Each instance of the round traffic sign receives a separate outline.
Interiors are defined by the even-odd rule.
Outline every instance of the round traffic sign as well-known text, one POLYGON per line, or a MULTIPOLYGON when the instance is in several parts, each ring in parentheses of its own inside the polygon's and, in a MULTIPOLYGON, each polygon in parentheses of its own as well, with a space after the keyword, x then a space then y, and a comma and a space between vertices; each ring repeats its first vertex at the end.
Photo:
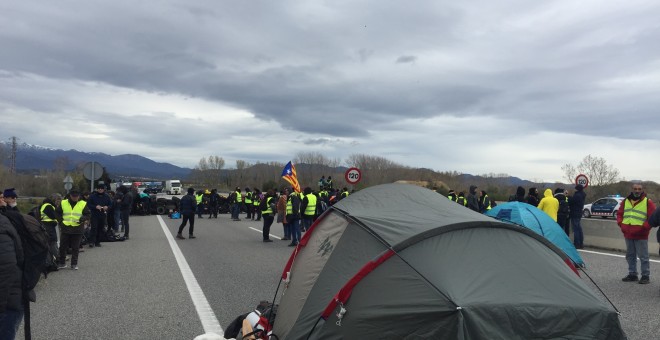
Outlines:
POLYGON ((587 188, 589 183, 588 177, 587 176, 583 174, 579 174, 575 179, 575 184, 577 185, 581 185, 584 187, 582 188, 587 188))
POLYGON ((95 180, 100 179, 103 174, 103 168, 101 164, 97 162, 88 162, 84 165, 83 170, 83 174, 86 179, 91 180, 95 180))
POLYGON ((362 175, 361 176, 361 171, 357 168, 353 167, 348 169, 345 173, 345 178, 346 182, 350 184, 354 184, 358 183, 361 179, 362 175))

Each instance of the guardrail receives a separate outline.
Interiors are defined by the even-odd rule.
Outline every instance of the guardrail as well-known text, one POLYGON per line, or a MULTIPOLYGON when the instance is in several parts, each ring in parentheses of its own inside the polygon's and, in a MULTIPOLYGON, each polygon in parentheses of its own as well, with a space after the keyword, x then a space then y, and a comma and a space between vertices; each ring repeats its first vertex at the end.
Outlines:
MULTIPOLYGON (((625 252, 626 250, 625 240, 622 233, 615 220, 611 219, 606 219, 594 218, 588 219, 584 218, 581 220, 581 224, 584 234, 584 245, 590 247, 625 252)), ((649 236, 649 252, 651 255, 658 256, 660 248, 656 238, 657 228, 653 228, 649 236)))

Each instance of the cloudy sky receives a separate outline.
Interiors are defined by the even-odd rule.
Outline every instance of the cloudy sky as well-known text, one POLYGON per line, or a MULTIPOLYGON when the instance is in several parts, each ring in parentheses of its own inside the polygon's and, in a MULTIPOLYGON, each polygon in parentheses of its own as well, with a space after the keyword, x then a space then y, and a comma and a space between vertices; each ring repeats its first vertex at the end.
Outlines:
POLYGON ((159 161, 192 168, 202 156, 219 155, 233 168, 237 159, 251 162, 288 161, 301 151, 313 151, 344 160, 354 153, 381 156, 408 166, 474 174, 504 173, 530 180, 563 181, 562 164, 576 164, 587 154, 603 157, 627 179, 660 180, 660 164, 656 161, 660 146, 660 67, 660 1, 526 1, 270 1, 20 1, 0 0, 0 134, 4 140, 16 135, 24 143, 60 148, 113 154, 135 153, 159 161))

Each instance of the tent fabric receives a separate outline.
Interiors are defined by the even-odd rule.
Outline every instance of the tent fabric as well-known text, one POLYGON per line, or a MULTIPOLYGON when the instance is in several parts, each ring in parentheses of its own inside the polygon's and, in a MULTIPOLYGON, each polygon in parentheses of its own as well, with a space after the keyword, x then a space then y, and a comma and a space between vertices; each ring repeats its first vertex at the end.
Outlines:
POLYGON ((569 257, 550 241, 527 228, 495 220, 461 206, 430 190, 406 184, 388 184, 362 190, 339 202, 320 217, 308 238, 309 242, 297 252, 290 268, 290 282, 282 295, 273 331, 280 339, 360 339, 367 338, 400 339, 505 339, 555 338, 570 339, 625 339, 617 314, 571 270, 569 257), (326 321, 321 318, 322 311, 338 297, 343 297, 326 321), (318 258, 328 244, 325 240, 330 233, 332 249, 326 258, 318 258), (341 321, 336 315, 342 306, 347 310, 341 321), (393 255, 383 259, 383 253, 393 255))
POLYGON ((485 215, 501 220, 517 224, 523 226, 532 230, 549 240, 567 254, 575 264, 584 268, 585 264, 574 245, 564 231, 549 215, 536 207, 526 203, 520 202, 506 202, 498 205, 494 208, 488 211, 485 215))

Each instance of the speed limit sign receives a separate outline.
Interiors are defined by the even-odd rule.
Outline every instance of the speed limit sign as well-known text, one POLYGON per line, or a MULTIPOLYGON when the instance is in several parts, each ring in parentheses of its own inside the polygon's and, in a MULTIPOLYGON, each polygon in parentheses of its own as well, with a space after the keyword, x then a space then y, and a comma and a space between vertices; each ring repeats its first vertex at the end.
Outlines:
POLYGON ((361 176, 361 171, 357 168, 353 167, 348 169, 345 173, 345 178, 346 182, 350 184, 354 184, 358 183, 361 179, 362 175, 361 176))
POLYGON ((579 174, 575 179, 575 184, 577 185, 581 185, 584 187, 582 188, 587 188, 589 183, 588 177, 587 176, 583 174, 579 174))

